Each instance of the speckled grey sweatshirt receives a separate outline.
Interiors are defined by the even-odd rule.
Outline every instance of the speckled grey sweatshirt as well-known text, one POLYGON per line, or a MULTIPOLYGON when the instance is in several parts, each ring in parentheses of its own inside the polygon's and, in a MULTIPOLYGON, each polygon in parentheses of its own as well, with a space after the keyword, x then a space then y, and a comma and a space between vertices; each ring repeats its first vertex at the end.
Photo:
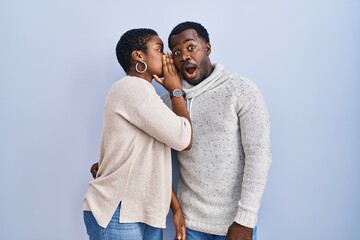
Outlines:
MULTIPOLYGON (((193 144, 191 150, 177 153, 180 163, 180 178, 178 186, 178 196, 183 209, 187 228, 213 234, 226 235, 228 228, 234 221, 245 226, 252 227, 256 225, 258 212, 265 185, 267 180, 268 172, 271 161, 270 140, 270 124, 269 117, 262 94, 253 82, 237 74, 225 71, 222 65, 216 63, 214 70, 210 76, 195 87, 183 80, 183 88, 187 94, 186 99, 192 120, 193 132, 193 144)), ((167 93, 162 98, 167 105, 171 107, 171 102, 167 93)))

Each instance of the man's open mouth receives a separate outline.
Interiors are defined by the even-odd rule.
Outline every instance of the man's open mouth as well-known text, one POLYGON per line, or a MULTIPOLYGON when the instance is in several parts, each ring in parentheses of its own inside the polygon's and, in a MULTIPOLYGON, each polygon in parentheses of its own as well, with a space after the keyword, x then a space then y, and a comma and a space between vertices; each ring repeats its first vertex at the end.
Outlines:
POLYGON ((196 70, 196 65, 192 63, 188 62, 187 62, 182 66, 183 72, 183 73, 187 75, 187 77, 192 77, 194 74, 196 70))
POLYGON ((196 68, 197 67, 189 67, 185 68, 186 73, 191 74, 193 74, 195 72, 196 68))

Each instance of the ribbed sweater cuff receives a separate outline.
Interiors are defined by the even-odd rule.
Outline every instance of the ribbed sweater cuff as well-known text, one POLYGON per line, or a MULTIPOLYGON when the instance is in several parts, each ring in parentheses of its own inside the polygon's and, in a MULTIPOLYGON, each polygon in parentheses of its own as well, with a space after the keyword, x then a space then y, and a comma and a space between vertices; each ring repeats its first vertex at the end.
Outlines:
POLYGON ((250 228, 254 228, 256 226, 257 220, 257 215, 253 213, 244 211, 239 209, 235 217, 234 221, 239 224, 250 228))

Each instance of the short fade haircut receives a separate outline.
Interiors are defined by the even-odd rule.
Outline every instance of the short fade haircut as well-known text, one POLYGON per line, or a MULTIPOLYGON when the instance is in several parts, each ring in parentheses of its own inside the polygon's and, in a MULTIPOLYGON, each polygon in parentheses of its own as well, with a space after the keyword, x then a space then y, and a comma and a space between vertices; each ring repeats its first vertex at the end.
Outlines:
POLYGON ((127 73, 129 72, 132 60, 131 59, 131 55, 133 51, 143 51, 147 54, 147 44, 150 40, 152 36, 158 36, 157 32, 151 29, 143 28, 139 28, 137 29, 133 29, 129 30, 123 34, 117 44, 116 49, 116 54, 118 62, 122 66, 123 70, 127 73))
POLYGON ((207 43, 210 43, 209 35, 206 29, 200 24, 195 22, 187 21, 185 22, 183 22, 174 27, 170 34, 168 38, 168 45, 170 48, 170 40, 173 35, 176 35, 186 30, 191 29, 195 30, 200 38, 204 40, 206 44, 207 43))

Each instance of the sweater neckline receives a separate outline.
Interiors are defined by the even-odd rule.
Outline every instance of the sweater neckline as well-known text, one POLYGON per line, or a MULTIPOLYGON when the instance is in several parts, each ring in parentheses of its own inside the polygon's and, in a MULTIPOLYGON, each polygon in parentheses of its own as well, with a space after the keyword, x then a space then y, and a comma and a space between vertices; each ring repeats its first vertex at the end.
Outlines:
POLYGON ((210 89, 218 85, 226 80, 226 78, 222 78, 224 69, 223 65, 219 64, 220 63, 215 63, 213 66, 214 69, 210 76, 203 80, 203 81, 196 85, 192 85, 189 83, 184 79, 182 79, 183 87, 183 89, 186 93, 186 98, 189 99, 193 98, 210 89))

